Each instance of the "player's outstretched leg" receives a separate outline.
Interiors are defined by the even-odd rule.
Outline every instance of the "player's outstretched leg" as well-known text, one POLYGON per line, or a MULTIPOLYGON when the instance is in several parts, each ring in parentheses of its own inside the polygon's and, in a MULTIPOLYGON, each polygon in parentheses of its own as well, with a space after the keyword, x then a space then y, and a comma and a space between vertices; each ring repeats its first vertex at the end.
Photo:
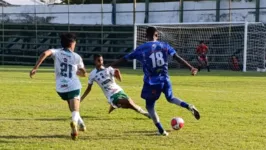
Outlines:
MULTIPOLYGON (((86 130, 86 126, 82 118, 81 117, 80 115, 78 121, 79 131, 81 131, 85 132, 86 130)), ((66 101, 68 102, 69 110, 72 112, 70 105, 70 101, 66 101)))
POLYGON ((78 137, 78 122, 81 118, 79 113, 80 101, 80 100, 75 98, 71 100, 69 100, 69 107, 72 113, 72 121, 70 122, 71 132, 71 136, 73 140, 76 140, 78 137))
POLYGON ((166 98, 168 102, 172 103, 187 109, 192 113, 197 120, 201 119, 200 118, 200 115, 198 110, 196 109, 194 105, 191 105, 180 99, 173 96, 172 87, 170 80, 167 81, 166 80, 163 88, 163 93, 164 93, 166 98))
POLYGON ((86 126, 82 118, 81 117, 80 115, 78 122, 79 127, 79 131, 81 131, 85 132, 86 130, 86 126))
POLYGON ((124 108, 128 108, 132 109, 141 114, 149 118, 151 117, 149 116, 148 112, 144 111, 141 107, 135 104, 133 100, 129 98, 130 99, 118 99, 116 103, 117 106, 124 108))
POLYGON ((162 126, 160 122, 159 117, 156 112, 154 108, 156 100, 146 100, 146 108, 149 113, 150 116, 158 130, 159 134, 164 136, 168 136, 168 132, 165 131, 162 126))
POLYGON ((187 103, 178 98, 174 97, 170 99, 168 99, 168 102, 172 103, 187 109, 190 111, 191 111, 191 112, 198 121, 200 119, 200 115, 199 112, 194 105, 187 104, 187 103))

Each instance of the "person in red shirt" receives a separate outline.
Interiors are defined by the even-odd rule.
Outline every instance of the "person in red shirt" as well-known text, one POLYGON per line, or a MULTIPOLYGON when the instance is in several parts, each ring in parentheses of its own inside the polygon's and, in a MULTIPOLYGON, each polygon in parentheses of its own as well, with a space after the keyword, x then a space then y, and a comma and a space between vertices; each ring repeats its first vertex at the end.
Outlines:
POLYGON ((196 49, 198 64, 198 71, 199 71, 202 69, 200 68, 206 65, 206 67, 209 73, 210 71, 208 60, 207 54, 208 52, 208 48, 206 44, 205 45, 204 41, 200 41, 200 43, 197 47, 196 49))

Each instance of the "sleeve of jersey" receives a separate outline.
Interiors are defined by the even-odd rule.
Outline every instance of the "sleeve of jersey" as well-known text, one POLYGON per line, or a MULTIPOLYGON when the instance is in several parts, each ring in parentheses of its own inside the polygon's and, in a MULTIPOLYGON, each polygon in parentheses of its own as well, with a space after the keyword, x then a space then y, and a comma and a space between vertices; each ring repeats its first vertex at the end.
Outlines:
POLYGON ((168 44, 167 43, 168 54, 172 56, 175 54, 176 54, 176 52, 173 47, 172 47, 168 44))
POLYGON ((115 69, 114 68, 110 66, 109 68, 108 66, 108 69, 111 75, 114 75, 115 69))
POLYGON ((130 53, 123 57, 127 60, 129 60, 136 59, 138 53, 138 49, 140 48, 138 48, 136 49, 130 53))
POLYGON ((52 53, 51 57, 54 58, 55 55, 57 51, 56 49, 50 49, 50 50, 52 53))
POLYGON ((88 80, 88 84, 92 85, 93 83, 93 79, 94 81, 93 76, 93 72, 91 72, 88 80))
POLYGON ((78 64, 78 68, 84 68, 84 64, 82 58, 80 57, 78 64))

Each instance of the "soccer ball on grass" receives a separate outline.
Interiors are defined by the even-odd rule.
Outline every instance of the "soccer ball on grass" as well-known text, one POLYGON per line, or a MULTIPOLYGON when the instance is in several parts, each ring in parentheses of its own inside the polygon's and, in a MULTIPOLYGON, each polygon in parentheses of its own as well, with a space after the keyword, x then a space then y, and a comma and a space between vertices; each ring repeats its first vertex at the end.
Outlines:
POLYGON ((181 130, 179 129, 183 128, 184 124, 184 120, 180 117, 174 117, 171 121, 171 125, 174 130, 181 130))

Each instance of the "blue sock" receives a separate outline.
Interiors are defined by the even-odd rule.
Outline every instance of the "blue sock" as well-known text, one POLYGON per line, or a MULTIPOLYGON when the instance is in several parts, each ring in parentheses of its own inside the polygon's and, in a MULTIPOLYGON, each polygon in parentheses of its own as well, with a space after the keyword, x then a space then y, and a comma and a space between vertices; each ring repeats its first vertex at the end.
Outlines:
POLYGON ((161 134, 165 131, 164 130, 160 122, 155 124, 161 134))
POLYGON ((168 100, 169 102, 180 106, 184 108, 187 108, 188 110, 189 105, 187 103, 180 99, 175 97, 172 98, 168 100))
POLYGON ((155 105, 156 100, 146 100, 146 109, 148 110, 149 114, 155 125, 158 129, 161 134, 165 131, 164 130, 160 122, 159 117, 155 111, 154 107, 155 105))
POLYGON ((188 109, 189 105, 185 102, 181 102, 180 105, 180 106, 188 109))

